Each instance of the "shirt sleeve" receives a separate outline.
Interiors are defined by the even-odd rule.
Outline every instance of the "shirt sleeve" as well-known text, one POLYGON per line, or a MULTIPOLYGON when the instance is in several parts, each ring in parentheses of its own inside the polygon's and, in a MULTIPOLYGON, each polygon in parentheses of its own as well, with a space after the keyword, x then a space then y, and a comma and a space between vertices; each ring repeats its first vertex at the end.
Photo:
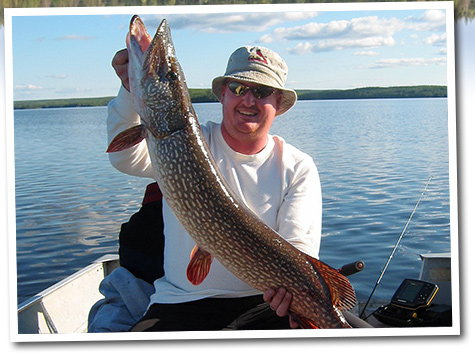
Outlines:
POLYGON ((283 201, 279 209, 278 216, 278 231, 288 241, 297 248, 303 252, 318 259, 321 239, 322 207, 322 200, 320 180, 318 171, 313 160, 310 156, 305 155, 304 159, 297 161, 291 170, 292 172, 287 174, 289 180, 287 187, 284 191, 283 201))
MULTIPOLYGON (((122 86, 117 97, 112 100, 108 105, 107 129, 108 139, 108 145, 112 141, 115 136, 125 130, 140 124, 140 118, 133 106, 131 94, 122 86)), ((154 178, 154 175, 149 156, 146 141, 144 140, 133 147, 117 152, 109 153, 109 159, 113 167, 122 172, 134 176, 154 178)))

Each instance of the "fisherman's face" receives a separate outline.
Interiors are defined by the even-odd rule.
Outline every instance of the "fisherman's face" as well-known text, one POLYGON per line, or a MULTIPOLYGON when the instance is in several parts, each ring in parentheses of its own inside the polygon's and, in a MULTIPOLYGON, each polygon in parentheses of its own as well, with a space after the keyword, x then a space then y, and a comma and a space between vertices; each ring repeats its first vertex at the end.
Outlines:
POLYGON ((254 154, 263 149, 267 143, 267 138, 271 126, 275 117, 281 101, 282 95, 278 90, 273 90, 256 84, 237 81, 224 83, 222 93, 221 102, 223 106, 223 116, 222 129, 224 137, 233 149, 245 154, 254 154), (243 147, 240 149, 235 149, 235 146, 243 147))

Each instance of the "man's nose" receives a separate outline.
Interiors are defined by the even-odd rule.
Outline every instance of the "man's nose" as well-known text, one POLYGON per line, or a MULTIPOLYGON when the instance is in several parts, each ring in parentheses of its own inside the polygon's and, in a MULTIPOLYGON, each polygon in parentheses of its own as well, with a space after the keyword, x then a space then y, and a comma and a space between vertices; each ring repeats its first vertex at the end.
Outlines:
POLYGON ((251 90, 248 90, 248 91, 242 98, 244 104, 248 106, 253 106, 255 103, 255 98, 251 90))

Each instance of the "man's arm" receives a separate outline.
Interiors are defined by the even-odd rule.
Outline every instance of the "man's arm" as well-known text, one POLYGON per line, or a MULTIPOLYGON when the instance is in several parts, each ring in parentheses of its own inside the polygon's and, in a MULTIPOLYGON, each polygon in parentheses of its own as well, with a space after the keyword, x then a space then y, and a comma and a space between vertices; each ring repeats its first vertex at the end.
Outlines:
MULTIPOLYGON (((122 83, 118 96, 111 101, 108 106, 107 129, 109 145, 116 135, 127 129, 140 124, 140 118, 133 105, 131 94, 128 90, 128 74, 127 67, 128 59, 127 50, 122 50, 116 53, 112 61, 112 65, 122 83)), ((135 146, 119 152, 109 153, 109 158, 112 165, 118 170, 127 174, 137 176, 154 178, 154 175, 149 156, 145 140, 135 146)))

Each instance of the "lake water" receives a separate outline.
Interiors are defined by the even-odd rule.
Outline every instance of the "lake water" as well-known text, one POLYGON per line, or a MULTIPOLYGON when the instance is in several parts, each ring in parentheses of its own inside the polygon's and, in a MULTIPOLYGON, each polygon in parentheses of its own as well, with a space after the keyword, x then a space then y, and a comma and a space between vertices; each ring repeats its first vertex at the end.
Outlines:
MULTIPOLYGON (((365 300, 372 290, 429 177, 433 178, 373 299, 389 299, 404 278, 418 278, 421 263, 419 253, 450 252, 448 121, 446 99, 393 99, 383 100, 301 101, 287 114, 276 119, 271 133, 281 135, 289 142, 312 156, 320 172, 323 197, 323 215, 321 259, 335 267, 359 259, 365 260, 365 271, 350 277, 359 299, 365 300)), ((144 190, 150 180, 125 175, 111 167, 106 152, 106 107, 32 110, 17 110, 14 114, 18 303, 78 270, 106 253, 117 253, 120 225, 139 209, 144 190)), ((195 104, 201 122, 220 121, 221 108, 220 104, 195 104)))

